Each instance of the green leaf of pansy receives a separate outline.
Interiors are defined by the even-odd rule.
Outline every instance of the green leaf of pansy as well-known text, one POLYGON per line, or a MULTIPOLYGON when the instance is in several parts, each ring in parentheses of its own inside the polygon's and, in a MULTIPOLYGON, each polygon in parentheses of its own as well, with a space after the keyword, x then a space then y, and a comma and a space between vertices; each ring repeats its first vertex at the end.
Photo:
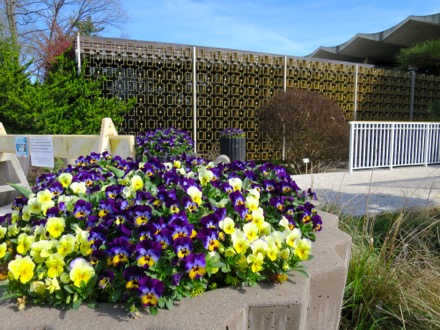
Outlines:
POLYGON ((150 314, 153 315, 157 315, 158 313, 158 308, 155 306, 150 306, 150 314))
POLYGON ((80 298, 76 298, 78 299, 74 300, 72 306, 74 310, 78 310, 82 303, 82 299, 80 298))
POLYGON ((10 183, 8 183, 8 185, 15 189, 21 194, 25 197, 28 198, 32 191, 18 184, 10 183))
POLYGON ((107 167, 110 171, 114 173, 117 178, 122 178, 125 174, 125 172, 124 171, 117 168, 113 166, 109 165, 107 167))
POLYGON ((118 289, 120 290, 116 290, 112 293, 111 298, 112 302, 117 302, 123 290, 124 289, 118 289))
POLYGON ((220 262, 213 262, 211 265, 212 268, 221 268, 225 266, 227 264, 220 262))
POLYGON ((308 273, 301 269, 297 269, 296 271, 302 276, 308 278, 308 276, 309 278, 308 273))
POLYGON ((224 267, 221 268, 223 269, 221 269, 223 273, 226 273, 231 271, 230 267, 227 263, 224 267))
POLYGON ((169 309, 169 310, 173 308, 173 300, 171 299, 167 299, 165 300, 167 309, 169 309))
POLYGON ((23 295, 19 293, 2 293, 4 294, 0 297, 0 301, 7 300, 14 298, 17 298, 23 295))
POLYGON ((97 303, 95 302, 89 302, 87 305, 87 307, 92 308, 90 309, 95 309, 97 307, 97 303))

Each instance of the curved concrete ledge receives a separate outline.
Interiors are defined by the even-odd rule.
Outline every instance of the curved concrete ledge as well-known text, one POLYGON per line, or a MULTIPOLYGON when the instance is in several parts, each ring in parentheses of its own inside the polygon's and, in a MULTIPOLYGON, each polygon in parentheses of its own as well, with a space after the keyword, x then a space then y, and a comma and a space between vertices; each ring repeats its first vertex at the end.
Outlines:
POLYGON ((351 237, 338 229, 338 217, 320 211, 325 227, 317 236, 317 241, 313 246, 314 259, 305 263, 309 275, 308 279, 292 272, 287 282, 280 285, 262 284, 254 287, 239 289, 228 288, 207 292, 198 297, 177 302, 172 310, 160 310, 157 316, 144 315, 141 319, 131 320, 121 306, 104 304, 93 310, 83 306, 77 311, 65 311, 52 308, 36 307, 29 307, 20 312, 12 302, 0 302, 1 329, 144 329, 177 329, 181 330, 190 329, 263 329, 338 329, 343 296, 351 250, 351 237))

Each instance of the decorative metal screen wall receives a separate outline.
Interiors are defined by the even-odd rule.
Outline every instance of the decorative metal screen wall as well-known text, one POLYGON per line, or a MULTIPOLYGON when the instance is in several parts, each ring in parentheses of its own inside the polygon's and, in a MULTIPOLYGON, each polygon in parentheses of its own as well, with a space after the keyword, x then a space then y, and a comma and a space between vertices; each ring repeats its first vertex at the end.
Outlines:
MULTIPOLYGON (((282 146, 262 136, 258 128, 257 111, 260 106, 275 94, 287 88, 299 88, 319 92, 336 101, 347 120, 406 120, 410 119, 411 74, 377 68, 373 66, 248 52, 162 43, 146 42, 96 37, 80 37, 80 49, 81 59, 87 62, 86 73, 91 76, 102 75, 108 77, 102 89, 105 96, 115 96, 124 99, 136 97, 137 103, 133 110, 125 116, 125 121, 120 129, 123 134, 135 134, 144 130, 171 126, 188 131, 196 135, 198 152, 207 153, 218 144, 220 131, 226 127, 244 128, 247 136, 247 159, 280 159, 282 146)), ((415 80, 413 120, 426 120, 426 109, 430 102, 440 98, 440 77, 417 75, 415 80)))

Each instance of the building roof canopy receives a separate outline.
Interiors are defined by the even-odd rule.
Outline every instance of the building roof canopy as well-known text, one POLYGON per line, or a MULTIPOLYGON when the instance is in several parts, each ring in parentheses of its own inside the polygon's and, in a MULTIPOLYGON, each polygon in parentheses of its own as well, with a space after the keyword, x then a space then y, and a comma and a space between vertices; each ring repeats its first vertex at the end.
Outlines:
POLYGON ((332 47, 320 47, 307 57, 352 62, 385 65, 394 65, 396 56, 399 52, 401 48, 407 48, 424 41, 435 39, 440 39, 440 13, 438 14, 423 16, 410 16, 400 23, 391 28, 381 32, 368 34, 359 33, 348 41, 340 45, 332 47))

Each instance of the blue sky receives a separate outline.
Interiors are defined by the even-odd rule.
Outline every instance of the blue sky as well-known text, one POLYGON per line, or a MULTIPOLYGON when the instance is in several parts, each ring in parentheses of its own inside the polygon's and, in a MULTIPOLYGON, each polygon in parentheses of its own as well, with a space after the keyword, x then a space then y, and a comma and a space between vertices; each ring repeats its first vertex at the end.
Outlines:
POLYGON ((191 45, 234 49, 294 56, 304 56, 311 53, 320 46, 335 46, 347 41, 359 33, 374 33, 383 31, 399 23, 411 15, 428 15, 440 13, 440 0, 434 0, 370 0, 364 1, 265 0, 123 0, 122 3, 130 18, 121 31, 110 29, 104 31, 101 36, 110 37, 122 37, 135 40, 164 42, 191 45))

